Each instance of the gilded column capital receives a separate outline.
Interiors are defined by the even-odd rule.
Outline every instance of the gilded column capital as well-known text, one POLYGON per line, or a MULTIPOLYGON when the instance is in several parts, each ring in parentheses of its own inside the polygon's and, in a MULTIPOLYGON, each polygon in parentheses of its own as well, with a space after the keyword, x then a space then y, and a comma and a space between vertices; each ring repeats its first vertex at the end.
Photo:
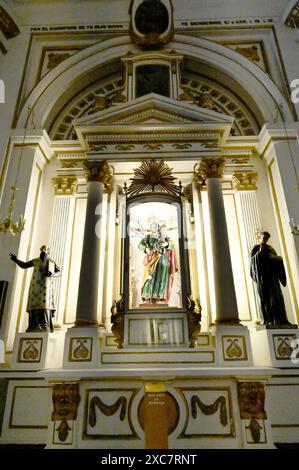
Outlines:
POLYGON ((95 161, 88 161, 84 162, 85 177, 86 177, 88 182, 99 182, 103 184, 105 192, 110 193, 113 188, 112 183, 113 185, 113 170, 106 160, 101 162, 95 161))
POLYGON ((59 196, 72 195, 76 192, 78 183, 77 178, 73 177, 54 177, 56 178, 52 178, 52 187, 53 185, 55 191, 55 195, 59 196))
POLYGON ((257 190, 257 186, 258 174, 255 172, 249 172, 235 171, 233 174, 233 178, 232 180, 234 189, 242 191, 257 190))
POLYGON ((222 156, 218 158, 207 158, 202 160, 194 166, 194 182, 198 184, 201 189, 206 184, 206 180, 210 178, 217 178, 222 179, 224 172, 225 160, 222 156))

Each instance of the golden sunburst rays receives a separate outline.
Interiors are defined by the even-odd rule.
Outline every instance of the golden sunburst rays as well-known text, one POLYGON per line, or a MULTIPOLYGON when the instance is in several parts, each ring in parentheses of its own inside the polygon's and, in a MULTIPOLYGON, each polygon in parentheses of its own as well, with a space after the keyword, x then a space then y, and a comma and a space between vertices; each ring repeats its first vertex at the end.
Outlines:
POLYGON ((179 186, 174 183, 176 179, 172 174, 172 169, 162 161, 152 160, 144 160, 139 168, 134 169, 135 176, 129 180, 132 182, 126 191, 128 196, 135 196, 141 193, 157 191, 164 192, 174 196, 180 196, 182 190, 181 183, 179 186))

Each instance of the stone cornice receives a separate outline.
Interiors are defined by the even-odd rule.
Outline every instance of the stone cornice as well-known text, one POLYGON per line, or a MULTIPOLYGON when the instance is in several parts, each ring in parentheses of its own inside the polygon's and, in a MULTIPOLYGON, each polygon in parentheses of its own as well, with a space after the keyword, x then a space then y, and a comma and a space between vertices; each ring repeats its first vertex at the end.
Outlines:
POLYGON ((45 130, 35 129, 30 129, 26 131, 24 129, 16 129, 11 132, 11 146, 38 146, 44 154, 49 161, 55 154, 54 150, 52 149, 51 142, 50 138, 45 130), (27 133, 25 137, 25 132, 27 133))
POLYGON ((259 140, 259 144, 257 150, 260 155, 264 154, 265 151, 271 142, 280 141, 288 141, 297 140, 299 135, 299 122, 293 122, 289 123, 285 123, 285 127, 282 123, 278 124, 268 124, 264 125, 260 133, 259 140))

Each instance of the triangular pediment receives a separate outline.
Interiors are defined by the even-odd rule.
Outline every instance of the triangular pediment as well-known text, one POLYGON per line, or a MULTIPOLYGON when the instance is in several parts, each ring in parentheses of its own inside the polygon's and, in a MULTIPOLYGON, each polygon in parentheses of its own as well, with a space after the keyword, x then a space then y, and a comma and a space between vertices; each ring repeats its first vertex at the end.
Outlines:
POLYGON ((231 117, 208 109, 202 108, 195 104, 190 102, 175 100, 171 98, 152 93, 128 102, 113 105, 109 108, 81 118, 75 121, 75 128, 105 125, 134 124, 164 124, 168 123, 187 124, 195 123, 218 124, 232 124, 233 120, 231 117))

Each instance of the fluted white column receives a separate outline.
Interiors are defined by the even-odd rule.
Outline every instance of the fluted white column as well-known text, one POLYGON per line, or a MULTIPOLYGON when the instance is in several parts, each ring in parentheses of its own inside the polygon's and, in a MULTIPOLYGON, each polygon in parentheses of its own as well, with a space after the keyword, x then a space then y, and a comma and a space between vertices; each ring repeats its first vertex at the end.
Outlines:
POLYGON ((207 185, 210 220, 211 239, 212 243, 214 276, 216 307, 216 324, 225 324, 238 325, 240 320, 238 314, 237 302, 234 283, 230 252, 227 226, 221 180, 224 169, 224 160, 220 158, 216 159, 208 158, 198 164, 196 170, 196 177, 207 185))
POLYGON ((63 317, 62 319, 64 305, 60 302, 61 296, 61 288, 67 276, 64 267, 66 257, 68 234, 69 236, 70 222, 72 213, 73 201, 73 194, 76 190, 77 186, 77 179, 72 177, 58 177, 51 180, 55 190, 55 199, 50 238, 49 244, 50 252, 50 256, 57 264, 61 270, 61 276, 53 278, 54 299, 57 311, 56 310, 55 327, 59 327, 63 321, 63 317))
POLYGON ((251 172, 242 172, 238 171, 234 172, 233 181, 234 188, 236 189, 236 203, 241 221, 240 225, 243 233, 242 240, 245 253, 249 256, 246 264, 247 268, 247 279, 249 290, 251 294, 250 303, 257 319, 261 321, 261 317, 259 311, 256 287, 250 276, 249 258, 252 249, 256 242, 256 230, 261 227, 256 195, 256 184, 258 176, 257 173, 251 172))

